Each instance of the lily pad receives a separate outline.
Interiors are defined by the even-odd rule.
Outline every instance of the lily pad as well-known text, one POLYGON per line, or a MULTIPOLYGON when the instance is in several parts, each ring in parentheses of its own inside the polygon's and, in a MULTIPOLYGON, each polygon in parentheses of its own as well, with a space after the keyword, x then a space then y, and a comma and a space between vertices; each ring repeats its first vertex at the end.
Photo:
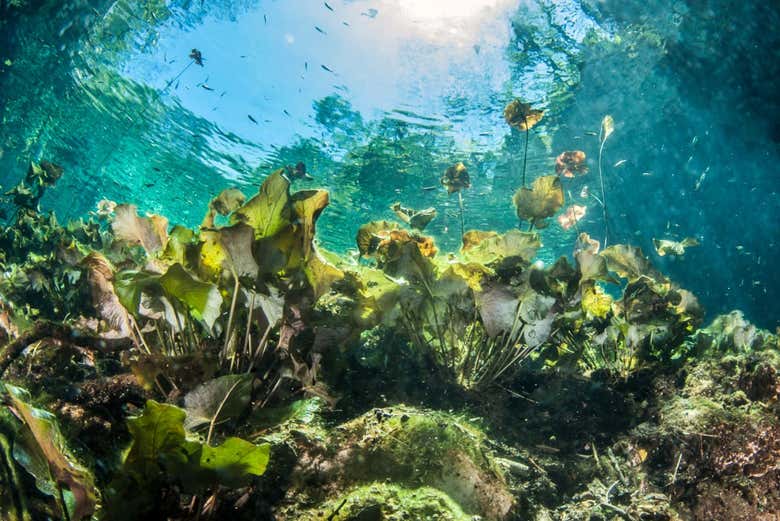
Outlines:
POLYGON ((454 193, 470 187, 470 178, 467 169, 463 163, 460 162, 448 168, 440 180, 442 185, 447 189, 448 193, 454 193))
POLYGON ((524 103, 520 99, 515 99, 508 104, 504 110, 504 118, 508 125, 521 131, 527 131, 538 123, 542 118, 544 114, 544 110, 533 109, 530 104, 524 103))
POLYGON ((543 176, 534 180, 530 189, 522 187, 515 193, 513 200, 519 219, 527 221, 534 221, 547 218, 553 216, 562 206, 564 202, 564 196, 559 176, 551 175, 553 176, 543 176))
POLYGON ((562 177, 572 178, 579 175, 583 175, 588 172, 588 168, 585 162, 586 156, 585 152, 578 150, 573 151, 566 151, 557 156, 556 161, 556 174, 564 176, 562 177))
POLYGON ((252 392, 252 375, 241 374, 243 375, 225 375, 203 383, 184 396, 184 407, 186 412, 185 429, 194 430, 210 423, 218 414, 217 421, 221 422, 237 418, 246 411, 249 405, 252 392))
POLYGON ((464 258, 471 262, 477 262, 487 265, 506 258, 518 257, 528 263, 534 258, 541 243, 537 234, 524 232, 517 230, 511 230, 502 235, 492 232, 467 232, 464 236, 464 244, 462 251, 464 258))

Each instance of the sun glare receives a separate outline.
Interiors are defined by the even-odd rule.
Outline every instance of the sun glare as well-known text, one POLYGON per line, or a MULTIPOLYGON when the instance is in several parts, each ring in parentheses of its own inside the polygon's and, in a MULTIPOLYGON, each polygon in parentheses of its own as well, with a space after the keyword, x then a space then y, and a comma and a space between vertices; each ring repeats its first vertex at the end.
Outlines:
POLYGON ((503 6, 512 2, 508 0, 398 0, 401 8, 410 19, 420 22, 427 21, 434 21, 444 19, 464 19, 479 16, 484 10, 503 6))

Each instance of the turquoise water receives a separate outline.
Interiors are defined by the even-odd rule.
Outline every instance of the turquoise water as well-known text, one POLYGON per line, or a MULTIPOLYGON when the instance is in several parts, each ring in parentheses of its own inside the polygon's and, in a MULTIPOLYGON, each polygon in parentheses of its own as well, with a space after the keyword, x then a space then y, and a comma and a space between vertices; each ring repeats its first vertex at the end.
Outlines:
MULTIPOLYGON (((772 328, 780 324, 778 253, 780 134, 778 5, 768 2, 559 2, 498 0, 462 1, 285 1, 161 2, 1 2, 0 51, 0 185, 8 190, 24 175, 29 160, 49 159, 63 165, 66 174, 41 202, 62 220, 86 215, 103 198, 135 204, 190 226, 199 224, 209 199, 230 185, 251 193, 273 168, 303 161, 315 179, 295 187, 326 187, 332 201, 319 222, 318 241, 337 253, 353 249, 356 229, 369 219, 394 217, 388 206, 397 200, 413 208, 436 207, 439 215, 428 227, 442 250, 456 250, 460 243, 458 199, 438 187, 443 170, 459 160, 467 164, 473 186, 463 192, 466 227, 504 231, 519 226, 510 197, 520 183, 525 135, 506 126, 502 108, 516 96, 545 111, 543 120, 530 131, 527 166, 529 179, 554 172, 555 157, 564 150, 586 151, 591 173, 564 184, 571 197, 589 208, 579 227, 603 241, 604 225, 600 204, 592 197, 577 199, 584 189, 601 196, 596 175, 600 124, 606 114, 613 116, 616 130, 604 147, 604 173, 611 243, 627 242, 641 246, 670 277, 695 293, 712 316, 739 307, 757 324, 772 328), (680 258, 653 254, 652 238, 680 240, 691 235, 702 244, 680 258), (193 47, 203 53, 202 67, 188 58, 193 47)), ((545 263, 570 252, 577 232, 553 225, 541 232, 545 263)))

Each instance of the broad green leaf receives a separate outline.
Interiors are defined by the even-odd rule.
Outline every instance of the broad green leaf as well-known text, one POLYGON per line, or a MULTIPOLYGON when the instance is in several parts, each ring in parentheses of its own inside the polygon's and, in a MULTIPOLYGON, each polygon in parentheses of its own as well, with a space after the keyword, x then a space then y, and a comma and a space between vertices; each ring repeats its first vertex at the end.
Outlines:
POLYGON ((240 438, 232 437, 226 439, 221 445, 214 447, 203 444, 200 461, 200 465, 203 470, 213 472, 217 481, 226 486, 234 488, 247 485, 252 476, 260 476, 264 474, 270 457, 270 444, 256 445, 240 438))
MULTIPOLYGON (((57 485, 66 487, 73 494, 74 508, 70 515, 71 519, 78 521, 89 517, 94 513, 97 493, 92 478, 86 470, 77 464, 66 448, 64 440, 54 416, 46 411, 34 408, 28 404, 30 397, 26 390, 10 385, 5 385, 12 412, 22 421, 28 430, 28 435, 24 439, 28 441, 27 451, 32 454, 37 451, 38 455, 46 461, 51 478, 57 485)), ((41 476, 35 476, 37 481, 41 476)))
POLYGON ((390 231, 398 229, 399 225, 395 222, 383 220, 369 222, 359 227, 356 238, 357 247, 361 255, 370 255, 375 253, 380 242, 388 237, 390 231))
POLYGON ((185 411, 172 405, 161 404, 153 400, 148 400, 142 415, 128 420, 128 429, 133 438, 133 442, 124 462, 125 471, 137 473, 144 482, 157 479, 164 469, 163 464, 164 460, 182 460, 183 456, 181 451, 185 440, 184 422, 186 415, 185 411))
POLYGON ((258 194, 253 197, 243 206, 235 211, 230 218, 232 223, 242 222, 252 227, 255 233, 255 239, 267 238, 274 235, 291 223, 291 211, 288 203, 290 198, 289 191, 290 182, 283 175, 283 169, 279 169, 268 176, 261 186, 258 194))
POLYGON ((605 294, 602 288, 592 283, 590 283, 583 286, 582 291, 582 308, 590 317, 606 318, 612 309, 612 299, 609 295, 605 294))
POLYGON ((195 318, 204 322, 208 328, 212 327, 219 315, 222 303, 222 297, 218 289, 215 285, 197 280, 184 270, 182 266, 178 263, 171 266, 165 274, 159 277, 159 282, 165 293, 186 305, 190 312, 195 318))
POLYGON ((206 382, 197 387, 185 395, 184 402, 186 415, 185 427, 190 430, 194 430, 204 425, 209 424, 219 411, 217 422, 235 419, 245 412, 250 402, 252 391, 252 375, 225 375, 206 382))
POLYGON ((517 322, 517 314, 519 302, 519 298, 507 287, 500 285, 493 285, 480 292, 475 295, 477 307, 485 330, 489 337, 494 338, 502 333, 509 332, 517 322))

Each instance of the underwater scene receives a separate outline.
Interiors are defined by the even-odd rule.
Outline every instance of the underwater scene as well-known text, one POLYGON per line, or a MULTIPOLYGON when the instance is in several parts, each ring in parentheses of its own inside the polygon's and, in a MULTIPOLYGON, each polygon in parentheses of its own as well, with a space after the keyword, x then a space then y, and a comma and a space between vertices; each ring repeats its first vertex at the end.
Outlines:
POLYGON ((780 521, 780 31, 780 2, 744 0, 0 0, 0 521, 88 520, 459 521, 780 521))

